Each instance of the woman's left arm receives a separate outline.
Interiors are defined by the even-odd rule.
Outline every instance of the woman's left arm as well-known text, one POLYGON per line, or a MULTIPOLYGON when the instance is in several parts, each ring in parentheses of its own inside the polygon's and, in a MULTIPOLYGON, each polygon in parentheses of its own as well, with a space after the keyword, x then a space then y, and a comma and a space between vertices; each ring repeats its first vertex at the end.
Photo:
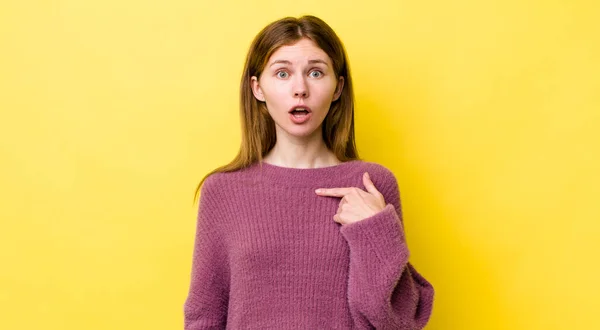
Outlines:
POLYGON ((399 205, 399 200, 396 206, 392 203, 386 205, 382 211, 368 218, 351 224, 343 225, 340 229, 342 234, 347 240, 350 250, 350 264, 348 286, 348 299, 352 316, 357 326, 366 328, 371 327, 378 329, 402 329, 411 330, 422 329, 428 321, 432 310, 434 291, 432 285, 416 271, 412 265, 408 262, 409 254, 404 235, 401 218, 396 209, 399 205))

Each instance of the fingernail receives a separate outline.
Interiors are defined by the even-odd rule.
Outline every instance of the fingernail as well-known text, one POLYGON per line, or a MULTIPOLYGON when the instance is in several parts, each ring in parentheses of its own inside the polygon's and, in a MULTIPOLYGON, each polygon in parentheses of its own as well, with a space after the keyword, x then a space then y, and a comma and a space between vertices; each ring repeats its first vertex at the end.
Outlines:
POLYGON ((317 193, 321 193, 322 191, 322 189, 316 189, 315 192, 317 193))

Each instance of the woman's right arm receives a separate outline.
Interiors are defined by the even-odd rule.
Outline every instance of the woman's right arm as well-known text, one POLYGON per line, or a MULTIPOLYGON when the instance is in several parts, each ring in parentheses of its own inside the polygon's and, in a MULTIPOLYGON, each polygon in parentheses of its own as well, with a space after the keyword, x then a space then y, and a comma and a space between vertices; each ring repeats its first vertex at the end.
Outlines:
POLYGON ((184 304, 184 330, 226 329, 229 289, 229 269, 226 250, 217 225, 220 217, 218 213, 218 199, 215 193, 218 187, 210 176, 205 181, 202 187, 199 204, 191 273, 189 292, 184 304))

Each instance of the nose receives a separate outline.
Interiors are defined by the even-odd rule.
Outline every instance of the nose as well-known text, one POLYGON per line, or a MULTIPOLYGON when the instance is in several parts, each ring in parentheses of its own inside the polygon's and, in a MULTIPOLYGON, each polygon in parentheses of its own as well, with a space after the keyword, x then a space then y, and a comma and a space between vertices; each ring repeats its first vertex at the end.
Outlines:
POLYGON ((304 78, 305 77, 303 77, 299 75, 299 78, 295 80, 293 88, 294 93, 294 97, 304 98, 308 97, 308 90, 306 82, 304 78))
POLYGON ((296 96, 294 97, 298 97, 305 98, 307 97, 307 92, 305 91, 296 91, 294 95, 296 96))

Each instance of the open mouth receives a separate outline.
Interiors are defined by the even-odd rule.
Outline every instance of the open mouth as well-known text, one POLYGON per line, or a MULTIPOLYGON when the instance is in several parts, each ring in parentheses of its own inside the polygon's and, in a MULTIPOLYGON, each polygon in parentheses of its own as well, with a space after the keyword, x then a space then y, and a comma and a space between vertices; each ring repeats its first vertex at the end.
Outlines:
POLYGON ((305 110, 294 110, 290 112, 290 113, 296 117, 301 117, 306 116, 309 112, 305 110))
POLYGON ((294 107, 290 109, 289 113, 295 116, 296 117, 300 117, 308 115, 311 111, 309 107, 301 105, 297 105, 299 106, 294 106, 294 107))
POLYGON ((290 117, 292 121, 296 124, 302 124, 308 122, 312 116, 311 109, 303 105, 299 105, 292 107, 289 111, 290 117))

